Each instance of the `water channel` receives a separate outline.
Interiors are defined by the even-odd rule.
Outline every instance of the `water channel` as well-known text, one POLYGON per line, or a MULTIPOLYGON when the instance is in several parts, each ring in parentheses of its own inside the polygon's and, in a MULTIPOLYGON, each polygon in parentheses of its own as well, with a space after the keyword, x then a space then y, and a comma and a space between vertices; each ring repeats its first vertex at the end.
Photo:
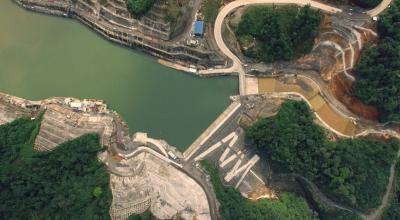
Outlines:
POLYGON ((49 16, 27 11, 8 0, 0 0, 0 91, 28 99, 36 100, 54 96, 71 96, 81 98, 96 98, 106 100, 110 107, 120 113, 128 123, 131 132, 140 131, 148 132, 151 137, 162 138, 183 150, 222 112, 229 102, 229 96, 238 93, 236 77, 200 78, 165 67, 157 63, 155 59, 141 53, 110 43, 78 22, 74 20, 49 16))

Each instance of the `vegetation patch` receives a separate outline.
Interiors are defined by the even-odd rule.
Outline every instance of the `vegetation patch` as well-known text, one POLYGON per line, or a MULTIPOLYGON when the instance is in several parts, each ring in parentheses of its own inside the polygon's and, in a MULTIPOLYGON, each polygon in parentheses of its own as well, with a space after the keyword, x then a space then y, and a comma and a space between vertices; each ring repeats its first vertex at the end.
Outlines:
POLYGON ((13 122, 0 127, 0 202, 0 219, 109 219, 108 211, 111 203, 111 192, 109 188, 109 175, 97 158, 97 154, 102 148, 99 144, 98 135, 85 135, 77 139, 62 144, 52 151, 42 153, 33 151, 33 145, 40 123, 40 119, 35 120, 25 119, 18 119, 13 122))
POLYGON ((331 0, 332 2, 340 4, 354 4, 363 8, 370 9, 375 7, 379 5, 382 1, 383 0, 331 0))
POLYGON ((380 17, 378 25, 379 33, 380 37, 378 45, 368 47, 362 54, 360 61, 357 66, 355 72, 356 80, 353 86, 354 94, 366 103, 376 106, 382 111, 380 121, 400 121, 400 0, 395 0, 389 9, 380 17))
POLYGON ((382 1, 383 0, 354 0, 353 2, 357 5, 364 8, 373 8, 379 5, 382 1))
POLYGON ((318 32, 321 19, 321 12, 311 9, 309 5, 302 7, 288 5, 290 6, 257 6, 249 7, 244 13, 236 29, 236 34, 243 52, 246 56, 267 62, 271 62, 284 60, 287 61, 308 53, 311 51, 314 44, 314 39, 318 32))
POLYGON ((396 177, 395 181, 396 185, 395 190, 392 196, 391 202, 390 204, 383 214, 382 219, 383 220, 396 220, 400 219, 400 164, 397 164, 396 169, 396 177))
POLYGON ((165 16, 165 20, 170 23, 172 31, 173 30, 174 30, 178 24, 182 22, 184 10, 189 10, 188 7, 189 0, 167 0, 167 11, 165 16))
POLYGON ((143 213, 141 214, 136 214, 129 216, 128 220, 156 220, 157 218, 153 216, 151 212, 148 210, 143 213))
POLYGON ((211 23, 211 25, 214 25, 215 20, 218 14, 219 9, 222 3, 222 1, 220 0, 205 0, 203 4, 202 9, 204 15, 204 19, 206 23, 211 23))
POLYGON ((137 17, 139 17, 145 14, 151 9, 155 2, 155 0, 126 0, 127 8, 129 12, 133 15, 137 17))
POLYGON ((345 210, 330 206, 329 206, 323 202, 317 194, 310 185, 308 181, 306 181, 302 178, 298 178, 297 181, 301 184, 303 189, 306 194, 307 201, 308 201, 311 206, 318 214, 319 219, 328 220, 362 220, 362 218, 356 214, 350 211, 345 210))
POLYGON ((385 143, 381 141, 365 139, 339 139, 334 142, 327 139, 325 131, 319 126, 313 123, 314 117, 306 103, 293 101, 287 101, 282 106, 279 112, 276 116, 262 119, 248 129, 246 133, 249 144, 256 147, 262 157, 273 165, 275 170, 283 172, 291 172, 301 174, 318 185, 330 198, 352 207, 362 209, 366 209, 379 206, 386 189, 390 173, 390 166, 394 162, 399 146, 398 140, 385 143))
POLYGON ((303 198, 299 197, 292 193, 281 193, 279 199, 275 201, 264 199, 254 202, 251 201, 243 197, 237 190, 232 187, 223 186, 218 173, 218 169, 214 165, 207 161, 201 161, 202 167, 209 173, 217 199, 220 204, 219 211, 222 219, 231 220, 255 220, 262 219, 279 220, 277 219, 296 220, 317 219, 315 214, 308 206, 306 202, 303 198))

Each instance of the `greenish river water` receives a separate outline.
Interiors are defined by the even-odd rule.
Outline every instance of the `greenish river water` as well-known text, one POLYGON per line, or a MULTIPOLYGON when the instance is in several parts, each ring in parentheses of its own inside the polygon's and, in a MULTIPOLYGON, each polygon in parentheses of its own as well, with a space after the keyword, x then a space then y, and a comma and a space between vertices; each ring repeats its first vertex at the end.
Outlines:
POLYGON ((29 99, 37 100, 53 96, 71 96, 81 98, 96 98, 106 100, 110 107, 120 113, 129 124, 131 132, 140 131, 148 132, 151 137, 162 138, 183 150, 222 112, 229 102, 229 96, 237 93, 237 79, 233 77, 225 77, 204 79, 192 76, 160 65, 153 59, 141 53, 110 43, 78 22, 73 20, 44 15, 27 11, 8 0, 0 0, 0 91, 29 99))

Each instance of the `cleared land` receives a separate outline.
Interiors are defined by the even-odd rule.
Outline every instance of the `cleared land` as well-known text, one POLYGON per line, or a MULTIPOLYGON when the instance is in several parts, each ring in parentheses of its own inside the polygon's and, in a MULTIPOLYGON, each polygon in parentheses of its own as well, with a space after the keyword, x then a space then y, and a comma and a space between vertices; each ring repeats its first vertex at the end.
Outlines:
POLYGON ((258 78, 258 89, 260 93, 287 92, 293 92, 298 93, 304 96, 309 102, 318 116, 331 127, 335 130, 341 133, 346 135, 351 136, 355 135, 357 131, 357 126, 349 119, 345 117, 333 110, 320 94, 318 89, 310 86, 312 85, 308 80, 300 78, 301 79, 293 79, 291 84, 283 83, 280 79, 274 78, 258 78), (304 88, 305 84, 310 85, 304 88))

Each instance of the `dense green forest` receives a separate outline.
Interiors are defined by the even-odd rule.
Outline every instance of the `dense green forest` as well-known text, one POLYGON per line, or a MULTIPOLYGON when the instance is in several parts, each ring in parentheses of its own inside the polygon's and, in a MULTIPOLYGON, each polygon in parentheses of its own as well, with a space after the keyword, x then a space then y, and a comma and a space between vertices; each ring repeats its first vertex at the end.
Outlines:
POLYGON ((282 60, 290 60, 310 52, 314 44, 314 39, 317 35, 321 19, 321 12, 313 10, 309 6, 301 7, 289 5, 290 6, 253 6, 246 9, 236 30, 236 34, 242 48, 243 52, 246 56, 267 62, 272 62, 282 60))
POLYGON ((347 4, 352 3, 363 8, 370 9, 375 7, 381 3, 383 1, 381 0, 331 0, 332 2, 342 4, 347 4))
POLYGON ((380 120, 383 121, 400 121, 400 0, 395 0, 391 6, 379 19, 378 23, 379 37, 379 41, 378 45, 370 46, 363 51, 360 61, 356 67, 355 74, 356 80, 353 86, 354 94, 358 97, 362 99, 365 103, 377 106, 382 112, 380 120))
POLYGON ((145 14, 151 9, 155 2, 155 0, 126 0, 127 6, 128 11, 133 15, 139 17, 145 14))
POLYGON ((385 191, 390 171, 390 165, 394 162, 399 145, 398 140, 385 143, 381 141, 365 139, 339 139, 334 142, 327 139, 325 132, 321 127, 313 123, 314 116, 305 102, 286 101, 282 106, 279 112, 276 116, 262 119, 247 130, 246 134, 248 143, 256 148, 264 159, 271 163, 276 171, 297 173, 302 175, 314 182, 330 197, 335 200, 356 208, 365 209, 378 206, 385 191))
POLYGON ((389 206, 385 211, 383 214, 382 219, 383 220, 399 220, 400 218, 400 163, 398 163, 396 168, 396 172, 397 172, 395 183, 396 181, 396 188, 393 195, 392 194, 391 202, 389 206))
POLYGON ((381 0, 355 0, 351 1, 353 2, 357 5, 364 8, 373 8, 380 4, 383 1, 381 0))
POLYGON ((320 199, 317 194, 313 191, 308 182, 305 181, 301 179, 302 180, 298 179, 297 180, 301 185, 303 189, 306 194, 305 197, 310 205, 318 214, 319 219, 326 220, 362 220, 362 218, 355 213, 330 206, 329 206, 320 199))
POLYGON ((232 187, 228 187, 223 185, 220 179, 217 168, 214 165, 207 161, 201 161, 202 167, 209 173, 218 202, 220 203, 219 212, 222 220, 262 220, 266 219, 273 220, 278 220, 282 219, 289 220, 306 220, 317 219, 316 215, 308 206, 304 199, 291 193, 280 193, 279 200, 275 201, 264 199, 254 202, 244 198, 237 190, 232 187))
POLYGON ((141 214, 136 214, 129 216, 128 220, 156 220, 157 218, 156 219, 148 209, 147 211, 141 214))
POLYGON ((108 211, 111 203, 111 192, 109 188, 109 175, 97 158, 97 154, 101 149, 97 135, 85 135, 77 139, 62 144, 50 152, 41 153, 33 151, 33 144, 40 125, 40 119, 35 120, 25 119, 18 119, 13 122, 0 127, 0 214, 0 219, 109 219, 108 211))

